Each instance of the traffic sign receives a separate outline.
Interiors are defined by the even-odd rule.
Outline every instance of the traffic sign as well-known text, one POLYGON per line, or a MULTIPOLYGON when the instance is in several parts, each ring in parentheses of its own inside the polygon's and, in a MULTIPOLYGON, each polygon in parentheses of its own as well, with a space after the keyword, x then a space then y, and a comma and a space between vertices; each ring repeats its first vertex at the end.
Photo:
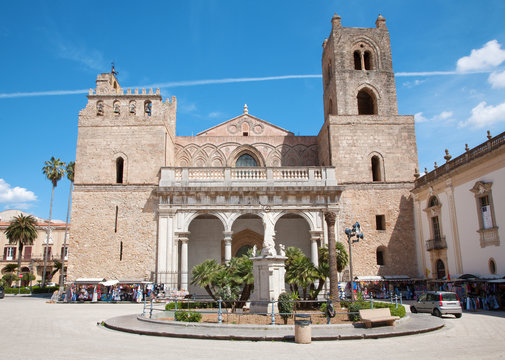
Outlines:
POLYGON ((18 275, 20 279, 23 278, 23 274, 19 273, 21 274, 18 275))

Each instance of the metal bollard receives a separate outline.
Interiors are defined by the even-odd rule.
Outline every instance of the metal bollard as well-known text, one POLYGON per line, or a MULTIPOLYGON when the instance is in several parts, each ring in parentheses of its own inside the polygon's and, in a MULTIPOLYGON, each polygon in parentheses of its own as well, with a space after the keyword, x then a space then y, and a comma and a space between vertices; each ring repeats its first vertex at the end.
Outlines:
POLYGON ((220 297, 218 300, 218 323, 221 324, 222 322, 222 300, 220 297))
POLYGON ((153 300, 151 297, 150 306, 150 313, 149 318, 152 318, 153 308, 153 300))
POLYGON ((271 300, 271 325, 275 325, 275 300, 271 300))

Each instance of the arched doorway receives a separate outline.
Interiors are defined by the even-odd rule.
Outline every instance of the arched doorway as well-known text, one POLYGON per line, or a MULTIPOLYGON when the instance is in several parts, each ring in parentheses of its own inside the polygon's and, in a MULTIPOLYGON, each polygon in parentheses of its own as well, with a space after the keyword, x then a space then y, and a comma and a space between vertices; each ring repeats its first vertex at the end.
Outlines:
POLYGON ((245 229, 232 235, 232 257, 239 257, 246 253, 256 245, 257 250, 261 250, 263 241, 263 235, 257 232, 250 229, 245 229))
POLYGON ((278 248, 279 243, 280 244, 284 245, 286 249, 289 247, 295 247, 300 248, 307 257, 311 257, 310 227, 305 218, 298 214, 294 213, 287 213, 278 219, 275 225, 275 233, 276 231, 275 242, 278 248))
MULTIPOLYGON (((206 294, 205 290, 197 286, 191 285, 191 273, 194 266, 200 264, 208 259, 214 259, 221 263, 221 244, 224 238, 224 227, 220 219, 214 215, 210 214, 202 214, 193 219, 189 225, 188 229, 189 233, 188 244, 188 289, 191 294, 195 294, 202 295, 206 294)), ((181 245, 179 245, 179 260, 181 257, 181 245)))
POLYGON ((252 214, 244 214, 238 217, 234 222, 232 226, 232 256, 235 257, 240 256, 245 253, 256 245, 257 250, 261 250, 263 241, 264 233, 263 222, 260 216, 256 214, 252 214))

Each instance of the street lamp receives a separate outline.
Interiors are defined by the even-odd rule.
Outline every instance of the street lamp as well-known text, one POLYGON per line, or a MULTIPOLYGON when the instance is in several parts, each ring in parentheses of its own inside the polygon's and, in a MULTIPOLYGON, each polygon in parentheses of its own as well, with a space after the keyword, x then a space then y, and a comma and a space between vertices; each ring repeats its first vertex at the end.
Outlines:
POLYGON ((347 228, 345 230, 345 234, 347 235, 349 250, 349 265, 350 269, 351 287, 351 300, 353 301, 355 300, 354 295, 354 285, 352 267, 352 243, 357 242, 361 239, 365 239, 359 223, 357 221, 352 227, 351 229, 347 228), (357 237, 354 240, 353 237, 357 237))

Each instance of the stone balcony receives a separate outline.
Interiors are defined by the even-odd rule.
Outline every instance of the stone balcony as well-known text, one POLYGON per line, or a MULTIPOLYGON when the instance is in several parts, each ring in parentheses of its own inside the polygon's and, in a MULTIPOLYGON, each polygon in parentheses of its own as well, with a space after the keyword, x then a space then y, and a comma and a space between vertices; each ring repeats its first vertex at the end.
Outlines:
POLYGON ((206 168, 192 167, 165 167, 161 168, 161 176, 159 185, 161 188, 168 187, 190 188, 197 187, 217 188, 264 187, 326 187, 337 186, 334 167, 239 167, 235 168, 227 167, 206 168))
POLYGON ((447 247, 447 245, 445 237, 440 237, 442 238, 438 238, 427 240, 426 243, 426 250, 428 251, 446 249, 447 247))

